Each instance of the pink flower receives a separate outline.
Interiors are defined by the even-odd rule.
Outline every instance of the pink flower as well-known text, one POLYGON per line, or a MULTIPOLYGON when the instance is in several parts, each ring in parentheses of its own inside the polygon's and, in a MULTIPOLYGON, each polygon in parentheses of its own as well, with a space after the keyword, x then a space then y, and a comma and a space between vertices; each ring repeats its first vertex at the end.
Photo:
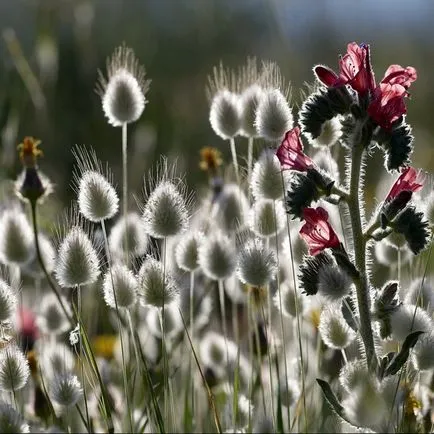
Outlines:
POLYGON ((403 191, 417 192, 423 187, 422 180, 419 172, 417 172, 413 167, 408 167, 403 170, 401 174, 390 190, 385 200, 387 202, 389 202, 395 198, 403 191))
POLYGON ((373 91, 375 87, 375 80, 370 61, 370 54, 369 45, 365 44, 358 45, 357 43, 353 42, 348 44, 347 49, 347 53, 339 60, 340 72, 338 76, 331 68, 319 65, 314 68, 314 72, 319 80, 328 87, 334 87, 343 86, 348 84, 361 95, 365 95, 369 91, 373 91))
POLYGON ((390 65, 388 69, 386 70, 384 78, 381 81, 381 83, 400 84, 407 90, 413 81, 414 82, 417 78, 417 73, 416 69, 412 67, 408 67, 404 68, 399 65, 390 65))
POLYGON ((295 170, 303 172, 314 166, 314 162, 309 157, 303 153, 303 145, 300 136, 300 129, 298 126, 287 132, 281 144, 277 150, 276 155, 281 163, 281 167, 283 170, 288 169, 295 170))
POLYGON ((406 113, 406 108, 404 98, 407 94, 406 88, 400 84, 380 83, 375 90, 373 98, 368 107, 368 113, 373 120, 381 127, 387 130, 391 129, 393 123, 406 113))
POLYGON ((305 208, 303 211, 303 216, 305 223, 299 232, 301 236, 307 244, 309 248, 309 254, 314 256, 316 255, 326 248, 336 248, 340 246, 340 242, 336 234, 328 221, 328 212, 321 207, 315 208, 305 208))

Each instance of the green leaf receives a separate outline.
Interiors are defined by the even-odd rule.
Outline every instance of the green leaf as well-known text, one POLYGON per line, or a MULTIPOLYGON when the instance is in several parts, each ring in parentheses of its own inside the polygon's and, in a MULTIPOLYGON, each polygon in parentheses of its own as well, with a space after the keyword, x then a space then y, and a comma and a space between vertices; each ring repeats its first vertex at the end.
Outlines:
POLYGON ((352 426, 356 426, 346 416, 344 407, 340 403, 335 395, 331 389, 330 385, 325 381, 317 378, 316 380, 321 388, 323 393, 326 400, 329 404, 334 412, 339 416, 346 422, 352 426))
POLYGON ((405 340, 399 353, 395 355, 385 370, 384 376, 393 375, 397 373, 401 368, 407 360, 409 355, 410 349, 414 347, 417 342, 420 335, 424 333, 423 331, 415 331, 408 335, 405 340))

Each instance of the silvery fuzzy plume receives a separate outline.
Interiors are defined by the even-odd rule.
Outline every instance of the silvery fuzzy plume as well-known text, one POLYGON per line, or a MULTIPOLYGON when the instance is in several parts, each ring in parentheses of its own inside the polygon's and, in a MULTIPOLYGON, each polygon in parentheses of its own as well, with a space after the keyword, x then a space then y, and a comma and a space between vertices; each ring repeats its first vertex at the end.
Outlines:
POLYGON ((142 218, 146 233, 155 238, 161 239, 181 234, 186 231, 189 221, 189 208, 191 200, 186 194, 186 186, 182 180, 174 177, 175 167, 169 168, 167 160, 163 158, 157 168, 157 173, 155 177, 150 173, 147 185, 145 182, 145 203, 142 207, 142 218))
POLYGON ((11 392, 14 392, 23 388, 26 384, 30 374, 29 364, 23 353, 14 345, 10 345, 0 351, 0 390, 11 392))
POLYGON ((107 61, 107 79, 99 70, 99 79, 97 85, 97 92, 101 97, 104 114, 107 118, 109 123, 116 127, 129 123, 137 121, 141 115, 147 102, 145 97, 150 85, 150 81, 145 79, 146 74, 144 67, 139 64, 132 49, 124 45, 115 49, 114 53, 107 61))
POLYGON ((21 414, 16 411, 13 407, 4 401, 0 401, 0 432, 5 433, 15 434, 22 433, 30 433, 30 427, 26 422, 21 414))

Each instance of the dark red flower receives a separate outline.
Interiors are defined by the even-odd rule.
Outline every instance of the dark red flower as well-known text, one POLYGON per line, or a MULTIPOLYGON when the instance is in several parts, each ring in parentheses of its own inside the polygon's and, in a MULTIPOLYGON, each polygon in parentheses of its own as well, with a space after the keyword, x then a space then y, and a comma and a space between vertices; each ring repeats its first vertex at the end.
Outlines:
POLYGON ((336 248, 340 246, 340 242, 336 234, 328 221, 328 212, 321 207, 315 208, 305 208, 303 211, 303 217, 305 222, 299 233, 309 247, 309 254, 314 256, 326 248, 336 248))
POLYGON ((347 52, 339 61, 340 72, 338 76, 334 71, 327 67, 319 65, 314 68, 314 72, 319 80, 328 87, 335 87, 349 85, 361 95, 366 95, 369 91, 373 91, 375 87, 375 80, 370 61, 370 54, 369 45, 365 44, 358 45, 357 43, 353 42, 348 44, 347 48, 347 52))
POLYGON ((413 167, 408 167, 403 170, 401 174, 395 183, 394 183, 385 200, 387 202, 389 202, 395 198, 403 191, 416 192, 423 188, 423 184, 420 182, 423 182, 420 175, 420 172, 417 172, 413 167))
POLYGON ((30 351, 33 347, 36 340, 39 336, 39 332, 38 328, 36 324, 36 317, 34 313, 28 308, 24 307, 20 307, 18 311, 17 320, 17 327, 20 338, 22 349, 26 351, 30 351))
POLYGON ((404 98, 407 94, 407 91, 405 87, 399 84, 384 83, 380 83, 374 91, 373 98, 368 107, 368 113, 373 120, 381 127, 387 130, 391 129, 393 123, 406 113, 406 108, 404 98))
POLYGON ((300 129, 298 126, 287 132, 281 144, 275 153, 281 164, 281 168, 284 170, 289 169, 303 172, 314 166, 314 162, 309 157, 303 153, 303 145, 300 136, 300 129))

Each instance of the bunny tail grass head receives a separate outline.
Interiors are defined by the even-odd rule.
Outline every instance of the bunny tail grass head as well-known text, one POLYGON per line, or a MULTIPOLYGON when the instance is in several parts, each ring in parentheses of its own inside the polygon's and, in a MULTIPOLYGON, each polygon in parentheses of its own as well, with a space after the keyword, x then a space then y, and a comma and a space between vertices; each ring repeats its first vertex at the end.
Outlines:
POLYGON ((78 196, 77 200, 80 213, 88 220, 97 223, 113 217, 118 212, 119 206, 119 199, 113 184, 113 177, 108 167, 104 168, 101 162, 97 158, 95 151, 82 146, 77 146, 72 150, 77 162, 77 168, 74 174, 74 186, 78 196))
POLYGON ((182 179, 175 177, 175 165, 169 168, 168 163, 166 158, 162 158, 157 168, 156 175, 150 174, 148 181, 145 185, 145 203, 142 207, 142 218, 145 228, 146 233, 155 238, 161 239, 172 236, 178 235, 186 231, 189 221, 189 209, 192 201, 192 197, 186 194, 186 186, 182 179))
POLYGON ((145 79, 146 75, 144 67, 139 64, 132 49, 123 45, 115 49, 111 57, 107 59, 107 79, 99 70, 99 77, 96 90, 101 98, 104 113, 110 124, 116 127, 137 121, 143 112, 147 102, 146 97, 150 84, 150 80, 145 79))
POLYGON ((0 432, 13 434, 26 433, 30 433, 30 427, 26 422, 21 414, 16 411, 13 407, 4 401, 0 401, 0 432))
POLYGON ((123 264, 118 264, 111 267, 105 274, 103 282, 103 289, 104 299, 107 305, 113 309, 120 308, 130 308, 136 303, 138 283, 133 273, 123 264))
POLYGON ((16 346, 12 344, 0 352, 0 390, 11 392, 14 392, 24 387, 29 379, 30 371, 28 361, 20 349, 16 346))

